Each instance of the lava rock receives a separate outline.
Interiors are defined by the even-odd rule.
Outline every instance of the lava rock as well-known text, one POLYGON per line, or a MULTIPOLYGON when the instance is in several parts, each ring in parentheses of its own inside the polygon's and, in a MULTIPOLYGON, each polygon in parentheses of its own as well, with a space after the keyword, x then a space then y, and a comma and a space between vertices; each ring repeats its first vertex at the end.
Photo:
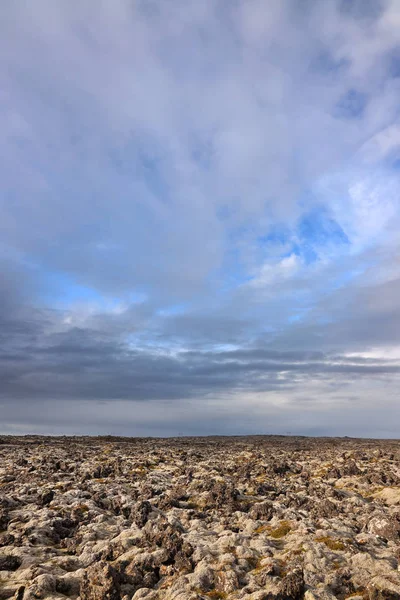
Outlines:
POLYGON ((54 498, 55 494, 54 490, 51 490, 47 491, 40 497, 39 504, 42 506, 46 506, 50 504, 54 498))
POLYGON ((21 558, 17 556, 9 555, 0 555, 0 571, 15 571, 21 566, 22 562, 21 558))
POLYGON ((121 595, 120 582, 118 574, 114 568, 106 562, 100 561, 87 569, 84 574, 80 588, 80 594, 81 600, 121 600, 121 595))
POLYGON ((290 573, 284 577, 281 583, 280 592, 280 600, 300 600, 303 596, 305 589, 304 575, 302 570, 299 569, 290 573))

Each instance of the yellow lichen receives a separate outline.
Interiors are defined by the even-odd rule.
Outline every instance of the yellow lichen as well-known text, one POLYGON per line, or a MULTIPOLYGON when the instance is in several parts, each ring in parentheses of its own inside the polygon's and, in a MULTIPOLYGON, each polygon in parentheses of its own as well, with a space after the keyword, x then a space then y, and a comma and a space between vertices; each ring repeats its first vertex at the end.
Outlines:
POLYGON ((89 511, 89 507, 85 504, 79 504, 74 507, 74 510, 81 513, 86 513, 89 511))
POLYGON ((209 598, 210 598, 214 600, 222 600, 227 598, 228 596, 229 595, 225 592, 220 591, 216 590, 212 590, 204 594, 209 598))
POLYGON ((346 547, 344 543, 339 540, 336 540, 328 536, 322 536, 314 539, 317 542, 324 543, 328 548, 334 551, 343 551, 346 547))
POLYGON ((285 536, 290 532, 292 528, 289 522, 287 521, 281 521, 281 522, 278 527, 274 528, 275 529, 270 529, 269 534, 269 536, 273 537, 275 539, 279 539, 285 536))
POLYGON ((254 533, 256 534, 260 534, 270 530, 269 526, 265 525, 264 525, 255 529, 254 533))

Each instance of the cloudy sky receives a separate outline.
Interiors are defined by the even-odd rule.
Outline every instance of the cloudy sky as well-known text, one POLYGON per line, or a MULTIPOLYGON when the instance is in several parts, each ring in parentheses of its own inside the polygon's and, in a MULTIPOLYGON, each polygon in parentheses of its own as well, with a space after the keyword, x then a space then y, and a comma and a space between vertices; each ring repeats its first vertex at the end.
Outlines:
POLYGON ((396 437, 400 434, 400 9, 399 0, 175 0, 1 0, 0 17, 0 432, 149 435, 267 433, 396 437))

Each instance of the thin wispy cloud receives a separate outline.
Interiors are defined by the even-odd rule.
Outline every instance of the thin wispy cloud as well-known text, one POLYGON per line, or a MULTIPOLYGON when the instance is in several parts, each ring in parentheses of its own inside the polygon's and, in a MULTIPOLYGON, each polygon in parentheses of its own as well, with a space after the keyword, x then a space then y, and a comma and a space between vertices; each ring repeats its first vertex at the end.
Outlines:
POLYGON ((397 0, 370 2, 354 0, 296 1, 175 2, 38 0, 18 3, 5 0, 0 7, 0 125, 1 129, 0 196, 0 403, 3 431, 27 431, 143 434, 281 432, 399 436, 396 402, 400 364, 399 254, 400 198, 400 14, 397 0))

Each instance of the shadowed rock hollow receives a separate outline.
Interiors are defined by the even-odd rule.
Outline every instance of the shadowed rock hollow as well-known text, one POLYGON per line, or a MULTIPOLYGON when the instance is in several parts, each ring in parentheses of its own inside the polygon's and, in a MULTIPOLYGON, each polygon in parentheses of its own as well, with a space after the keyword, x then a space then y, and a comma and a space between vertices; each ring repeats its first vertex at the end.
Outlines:
POLYGON ((22 600, 41 598, 95 600, 172 600, 243 599, 252 600, 343 599, 400 600, 400 443, 396 441, 290 438, 275 436, 216 438, 146 439, 114 438, 51 438, 35 437, 0 437, 0 599, 15 598, 22 600))

